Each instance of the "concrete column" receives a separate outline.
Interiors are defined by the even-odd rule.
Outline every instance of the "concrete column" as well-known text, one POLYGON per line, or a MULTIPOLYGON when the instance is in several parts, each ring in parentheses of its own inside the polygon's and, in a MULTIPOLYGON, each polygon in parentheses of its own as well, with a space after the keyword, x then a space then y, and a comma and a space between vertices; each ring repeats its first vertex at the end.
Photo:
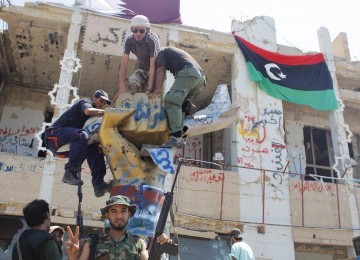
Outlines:
MULTIPOLYGON (((240 183, 239 202, 239 220, 243 222, 263 223, 267 239, 263 241, 263 236, 256 232, 255 226, 250 225, 244 225, 244 235, 252 246, 260 250, 255 250, 255 257, 264 256, 275 259, 295 259, 291 219, 289 187, 286 163, 287 154, 284 138, 282 101, 272 97, 258 88, 257 84, 250 80, 245 60, 241 52, 236 49, 232 63, 232 100, 235 105, 240 105, 238 120, 232 135, 232 152, 235 165, 244 167, 248 169, 236 169, 239 173, 239 180, 233 180, 240 183), (276 124, 263 124, 275 119, 276 124), (281 247, 273 241, 279 241, 283 240, 281 247), (278 255, 279 250, 283 251, 281 257, 278 255)), ((271 17, 254 17, 251 21, 242 22, 233 20, 232 30, 239 36, 259 47, 277 53, 275 22, 271 17)))
MULTIPOLYGON (((333 146, 335 159, 338 158, 337 168, 340 175, 346 170, 344 160, 349 157, 349 152, 346 132, 343 114, 343 109, 337 109, 339 110, 334 110, 329 113, 329 119, 333 146)), ((333 81, 333 88, 337 99, 340 100, 340 96, 338 86, 336 75, 336 70, 333 53, 330 35, 328 31, 325 27, 321 27, 318 31, 318 36, 320 51, 323 53, 333 81)), ((352 178, 352 171, 346 171, 346 175, 352 178)))
MULTIPOLYGON (((69 105, 69 99, 73 74, 77 71, 80 66, 80 61, 76 57, 81 27, 82 15, 79 11, 73 11, 67 42, 67 47, 65 50, 63 59, 61 62, 61 70, 58 84, 55 84, 53 91, 56 95, 54 103, 55 107, 53 122, 69 105)), ((50 203, 52 199, 52 194, 55 177, 56 158, 47 154, 45 161, 39 194, 39 199, 43 199, 50 203)))
MULTIPOLYGON (((346 159, 350 159, 346 131, 342 108, 329 112, 329 118, 335 161, 339 174, 342 175, 346 171, 345 179, 353 179, 353 171, 351 166, 346 164, 346 159), (347 171, 345 167, 351 167, 347 169, 347 171)), ((328 31, 325 27, 321 27, 318 31, 318 38, 320 50, 324 55, 327 64, 330 71, 333 82, 333 86, 336 97, 340 100, 340 96, 338 86, 336 75, 336 70, 330 35, 328 31)), ((356 199, 356 195, 353 182, 349 180, 348 184, 349 194, 349 206, 353 229, 358 229, 353 231, 354 237, 360 235, 359 228, 360 224, 359 219, 358 207, 356 199)), ((351 246, 348 250, 349 256, 355 256, 354 250, 351 246)))
POLYGON ((62 86, 71 86, 73 74, 76 72, 79 66, 79 59, 76 58, 77 50, 81 27, 82 17, 81 13, 77 11, 74 11, 72 17, 67 42, 67 47, 65 50, 63 59, 61 62, 61 70, 58 84, 60 88, 57 89, 55 101, 55 109, 54 118, 56 118, 66 109, 69 102, 70 90, 68 87, 61 87, 62 86))

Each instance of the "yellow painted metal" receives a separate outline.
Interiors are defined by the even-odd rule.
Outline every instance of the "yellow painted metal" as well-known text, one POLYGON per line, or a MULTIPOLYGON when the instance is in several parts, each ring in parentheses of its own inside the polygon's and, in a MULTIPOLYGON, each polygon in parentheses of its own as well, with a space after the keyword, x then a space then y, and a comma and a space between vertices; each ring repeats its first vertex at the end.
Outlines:
POLYGON ((138 93, 134 95, 127 93, 121 94, 116 103, 117 108, 136 109, 133 117, 119 125, 118 124, 118 129, 121 135, 137 147, 140 148, 142 144, 152 144, 159 145, 165 142, 168 138, 168 126, 165 112, 163 107, 161 98, 156 98, 148 99, 147 95, 143 93, 138 93))
POLYGON ((118 108, 108 108, 104 114, 99 134, 99 139, 104 153, 106 157, 115 180, 125 182, 132 180, 149 184, 162 188, 163 184, 163 178, 166 174, 161 171, 152 161, 150 157, 142 157, 139 150, 143 144, 160 144, 167 140, 168 136, 167 129, 167 122, 165 117, 161 120, 160 114, 161 110, 161 100, 152 99, 148 100, 147 95, 143 94, 138 94, 132 95, 127 93, 120 98, 117 104, 118 108))

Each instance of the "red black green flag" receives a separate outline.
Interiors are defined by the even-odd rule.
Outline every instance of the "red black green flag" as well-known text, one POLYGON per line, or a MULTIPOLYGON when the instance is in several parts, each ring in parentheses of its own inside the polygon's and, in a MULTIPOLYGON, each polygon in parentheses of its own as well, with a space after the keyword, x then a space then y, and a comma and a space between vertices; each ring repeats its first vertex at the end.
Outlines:
POLYGON ((292 56, 279 54, 262 49, 252 44, 238 36, 234 35, 235 39, 245 58, 247 64, 247 68, 250 75, 250 79, 258 84, 259 88, 271 96, 279 99, 298 104, 306 105, 319 110, 333 110, 338 108, 338 105, 333 88, 333 82, 328 68, 326 64, 322 53, 310 55, 292 56))

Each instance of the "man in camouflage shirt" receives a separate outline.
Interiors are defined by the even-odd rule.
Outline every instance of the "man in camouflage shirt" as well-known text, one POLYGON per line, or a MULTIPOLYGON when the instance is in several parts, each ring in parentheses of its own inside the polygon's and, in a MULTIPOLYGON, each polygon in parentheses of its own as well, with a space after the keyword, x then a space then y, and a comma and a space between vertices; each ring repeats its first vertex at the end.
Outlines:
MULTIPOLYGON (((66 243, 66 249, 70 260, 78 259, 82 260, 93 259, 122 259, 126 260, 139 259, 144 260, 148 259, 148 253, 145 241, 140 237, 133 235, 125 229, 127 225, 130 217, 134 215, 136 211, 136 205, 130 203, 130 199, 124 196, 118 195, 110 198, 106 203, 106 207, 101 209, 104 218, 108 220, 110 224, 110 228, 105 229, 103 232, 97 235, 91 235, 87 237, 80 255, 79 254, 79 228, 77 226, 74 234, 69 226, 67 226, 67 230, 69 235, 69 239, 66 243)), ((164 235, 159 236, 158 241, 161 244, 168 243, 172 243, 172 241, 164 235)))

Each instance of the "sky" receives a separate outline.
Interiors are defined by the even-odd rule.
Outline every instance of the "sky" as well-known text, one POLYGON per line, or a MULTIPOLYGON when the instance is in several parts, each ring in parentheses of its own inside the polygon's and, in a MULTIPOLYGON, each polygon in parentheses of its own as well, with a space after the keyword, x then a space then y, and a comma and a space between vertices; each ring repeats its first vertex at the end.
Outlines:
MULTIPOLYGON (((360 6, 360 0, 219 0, 180 0, 180 11, 183 24, 211 30, 229 33, 231 29, 231 21, 234 19, 242 21, 250 20, 257 16, 268 16, 274 19, 278 44, 295 47, 304 52, 311 51, 319 51, 317 32, 320 27, 326 27, 330 34, 332 40, 341 32, 347 33, 348 43, 352 60, 360 60, 360 31, 359 26, 356 22, 359 14, 360 6)), ((69 5, 73 4, 74 0, 48 0, 48 2, 60 2, 69 5)), ((23 5, 24 0, 11 0, 12 4, 19 5, 23 5)), ((31 0, 25 2, 36 2, 31 0)))

